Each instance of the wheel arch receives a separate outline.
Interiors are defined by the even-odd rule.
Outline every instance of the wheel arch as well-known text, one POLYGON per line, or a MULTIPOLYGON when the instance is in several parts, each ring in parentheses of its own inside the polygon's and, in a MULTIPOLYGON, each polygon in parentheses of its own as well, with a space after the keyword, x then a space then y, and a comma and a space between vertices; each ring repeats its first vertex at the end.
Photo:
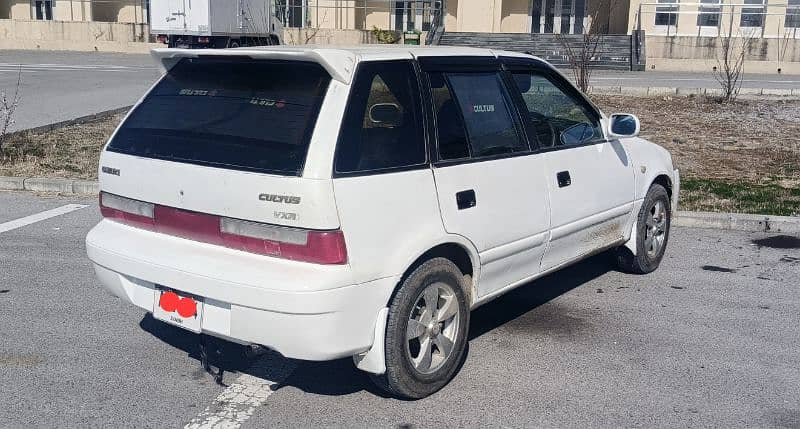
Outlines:
POLYGON ((648 191, 653 184, 659 184, 665 188, 671 201, 673 194, 673 186, 671 177, 665 173, 660 173, 654 178, 648 187, 648 191))
MULTIPOLYGON (((631 221, 630 221, 628 238, 624 245, 634 256, 638 254, 638 250, 636 241, 637 239, 638 218, 644 198, 654 184, 658 184, 665 188, 668 195, 669 200, 672 201, 673 195, 673 181, 669 174, 665 172, 658 172, 652 179, 647 182, 647 185, 642 194, 640 199, 634 204, 634 208, 631 214, 631 221)), ((671 205, 667 206, 671 209, 671 205)))
POLYGON ((470 284, 465 285, 466 289, 464 291, 467 295, 471 307, 475 301, 476 295, 476 286, 480 273, 480 263, 477 250, 470 241, 460 236, 454 235, 444 237, 440 242, 429 245, 425 251, 421 252, 408 260, 406 264, 406 268, 394 289, 388 301, 389 302, 393 299, 403 281, 418 267, 428 260, 438 257, 442 257, 452 261, 465 276, 469 276, 470 280, 470 284))

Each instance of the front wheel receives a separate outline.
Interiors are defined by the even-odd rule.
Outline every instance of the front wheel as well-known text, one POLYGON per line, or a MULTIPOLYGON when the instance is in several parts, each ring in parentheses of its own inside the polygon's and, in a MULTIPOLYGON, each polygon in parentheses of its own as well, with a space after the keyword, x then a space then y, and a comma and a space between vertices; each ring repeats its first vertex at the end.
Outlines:
POLYGON ((624 247, 617 248, 617 261, 620 268, 624 271, 639 274, 649 273, 657 269, 663 257, 668 242, 671 220, 671 209, 669 196, 665 188, 658 184, 652 184, 645 198, 637 219, 636 242, 637 253, 635 257, 628 248, 624 247))
POLYGON ((470 313, 463 287, 464 276, 454 263, 444 258, 434 258, 420 265, 403 282, 390 303, 385 341, 386 374, 371 377, 377 385, 393 395, 410 399, 424 398, 439 390, 453 378, 465 351, 470 313))

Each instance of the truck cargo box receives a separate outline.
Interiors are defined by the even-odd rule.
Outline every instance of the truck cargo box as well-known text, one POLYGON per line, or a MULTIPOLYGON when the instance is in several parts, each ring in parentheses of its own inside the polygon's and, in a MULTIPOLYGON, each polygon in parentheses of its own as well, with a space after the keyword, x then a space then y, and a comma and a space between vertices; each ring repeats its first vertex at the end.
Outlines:
POLYGON ((156 34, 173 34, 211 36, 220 35, 265 35, 276 31, 276 20, 272 11, 270 0, 151 0, 150 4, 151 12, 151 33, 156 34))

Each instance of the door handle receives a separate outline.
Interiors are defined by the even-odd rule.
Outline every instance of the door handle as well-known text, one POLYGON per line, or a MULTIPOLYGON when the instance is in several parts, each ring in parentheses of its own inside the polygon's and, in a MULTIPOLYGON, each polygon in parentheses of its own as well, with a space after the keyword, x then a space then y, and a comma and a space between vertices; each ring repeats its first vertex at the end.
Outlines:
POLYGON ((475 191, 470 189, 456 193, 456 197, 458 210, 462 210, 471 208, 476 206, 476 196, 475 191))
POLYGON ((557 179, 559 187, 561 188, 572 185, 571 184, 571 179, 569 171, 563 171, 557 173, 557 179))

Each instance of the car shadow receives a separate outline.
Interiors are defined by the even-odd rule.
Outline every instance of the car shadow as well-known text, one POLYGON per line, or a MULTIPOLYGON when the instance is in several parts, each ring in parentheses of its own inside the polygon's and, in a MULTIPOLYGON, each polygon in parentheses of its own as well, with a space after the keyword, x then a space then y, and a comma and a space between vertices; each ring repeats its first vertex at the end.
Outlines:
MULTIPOLYGON (((474 340, 527 314, 556 298, 612 270, 614 266, 608 255, 604 253, 577 263, 567 268, 530 282, 505 294, 473 311, 471 315, 469 341, 474 340)), ((371 382, 368 374, 355 368, 351 357, 326 362, 294 361, 281 357, 276 357, 282 360, 279 366, 284 367, 290 362, 296 365, 294 371, 273 389, 293 387, 307 393, 331 396, 345 395, 363 391, 382 397, 389 397, 371 382)), ((148 313, 139 324, 142 329, 170 346, 183 350, 190 357, 197 360, 200 369, 200 336, 157 320, 148 313)), ((215 340, 222 352, 212 363, 228 372, 242 372, 266 379, 276 380, 269 368, 264 365, 253 365, 253 358, 246 356, 246 347, 222 340, 215 340)), ((469 342, 464 357, 459 364, 459 372, 469 354, 469 342)), ((229 374, 224 382, 229 383, 232 379, 229 374)), ((276 359, 274 352, 269 358, 276 359)))
MULTIPOLYGON (((201 360, 201 335, 190 332, 183 329, 158 320, 148 312, 139 323, 140 328, 165 343, 186 353, 188 357, 198 361, 198 369, 202 369, 201 360)), ((213 367, 222 369, 226 372, 246 372, 252 363, 252 359, 248 357, 249 347, 223 340, 204 336, 209 346, 209 362, 213 367)))

